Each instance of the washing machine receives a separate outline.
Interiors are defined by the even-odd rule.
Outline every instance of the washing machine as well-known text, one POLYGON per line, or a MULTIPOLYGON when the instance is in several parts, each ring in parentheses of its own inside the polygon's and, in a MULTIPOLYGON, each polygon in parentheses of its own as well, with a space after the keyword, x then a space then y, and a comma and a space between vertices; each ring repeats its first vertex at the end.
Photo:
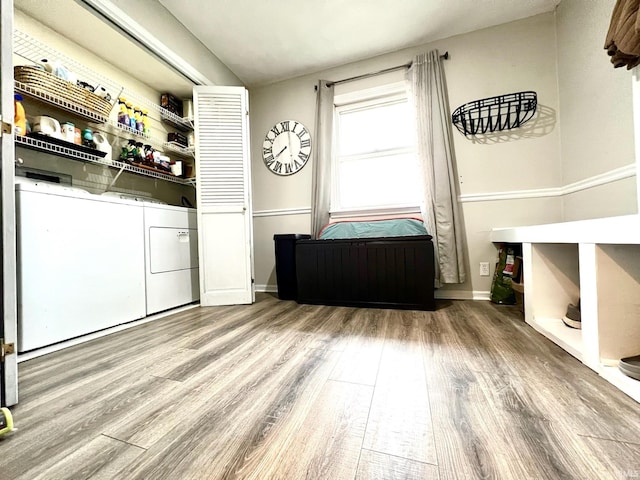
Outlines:
POLYGON ((200 297, 196 213, 196 209, 144 202, 145 246, 146 280, 146 310, 148 315, 198 301, 200 297))
POLYGON ((81 189, 42 182, 21 180, 15 185, 16 199, 18 290, 18 352, 24 352, 144 317, 146 312, 145 297, 145 260, 143 227, 144 223, 143 204, 91 194, 81 189))

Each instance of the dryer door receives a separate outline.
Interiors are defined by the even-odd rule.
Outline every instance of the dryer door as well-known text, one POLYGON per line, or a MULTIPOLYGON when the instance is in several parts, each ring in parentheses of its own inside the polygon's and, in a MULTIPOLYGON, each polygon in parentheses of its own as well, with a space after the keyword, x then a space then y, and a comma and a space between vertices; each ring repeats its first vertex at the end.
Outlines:
POLYGON ((150 271, 153 274, 168 272, 187 269, 198 268, 197 241, 197 229, 158 227, 149 227, 150 271))

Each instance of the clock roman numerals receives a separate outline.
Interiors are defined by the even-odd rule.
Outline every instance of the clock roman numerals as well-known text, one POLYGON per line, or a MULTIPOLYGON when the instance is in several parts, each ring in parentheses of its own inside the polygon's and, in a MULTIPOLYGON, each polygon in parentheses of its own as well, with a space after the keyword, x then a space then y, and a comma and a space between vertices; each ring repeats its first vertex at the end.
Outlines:
POLYGON ((293 159, 295 170, 296 171, 300 169, 304 166, 305 162, 304 160, 300 161, 297 157, 293 159))
POLYGON ((304 167, 310 157, 312 146, 310 134, 303 124, 293 120, 285 120, 275 124, 273 127, 268 130, 264 138, 262 155, 265 166, 274 173, 278 175, 286 176, 294 174, 304 167))
POLYGON ((275 160, 275 158, 271 155, 266 157, 265 156, 264 161, 265 163, 268 168, 271 168, 271 165, 274 164, 275 160))

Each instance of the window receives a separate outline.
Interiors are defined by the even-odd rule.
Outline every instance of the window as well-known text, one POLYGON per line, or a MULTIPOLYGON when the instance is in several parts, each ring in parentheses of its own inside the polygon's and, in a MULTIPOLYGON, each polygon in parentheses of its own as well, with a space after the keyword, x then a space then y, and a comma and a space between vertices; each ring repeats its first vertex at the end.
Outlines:
POLYGON ((403 83, 385 89, 382 94, 380 88, 369 91, 366 99, 352 95, 336 96, 336 148, 333 171, 332 212, 388 209, 419 206, 421 190, 416 152, 416 132, 413 114, 403 83))

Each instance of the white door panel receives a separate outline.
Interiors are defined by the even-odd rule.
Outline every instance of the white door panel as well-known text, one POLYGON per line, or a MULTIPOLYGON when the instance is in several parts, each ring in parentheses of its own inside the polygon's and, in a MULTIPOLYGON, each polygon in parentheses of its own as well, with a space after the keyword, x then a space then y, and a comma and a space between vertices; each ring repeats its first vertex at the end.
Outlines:
MULTIPOLYGON (((0 66, 0 116, 4 126, 8 126, 9 133, 0 133, 0 173, 1 183, 0 205, 2 230, 1 239, 1 263, 0 336, 6 344, 17 346, 17 311, 16 266, 15 210, 14 187, 14 142, 12 133, 14 112, 13 103, 13 73, 12 69, 13 33, 13 0, 0 0, 0 66)), ((17 353, 4 356, 4 362, 0 362, 0 406, 10 406, 18 402, 18 386, 17 353)))
POLYGON ((250 173, 247 90, 242 87, 194 87, 196 146, 196 167, 197 179, 199 252, 201 305, 245 304, 254 301, 252 251, 252 220, 250 198, 250 173))

